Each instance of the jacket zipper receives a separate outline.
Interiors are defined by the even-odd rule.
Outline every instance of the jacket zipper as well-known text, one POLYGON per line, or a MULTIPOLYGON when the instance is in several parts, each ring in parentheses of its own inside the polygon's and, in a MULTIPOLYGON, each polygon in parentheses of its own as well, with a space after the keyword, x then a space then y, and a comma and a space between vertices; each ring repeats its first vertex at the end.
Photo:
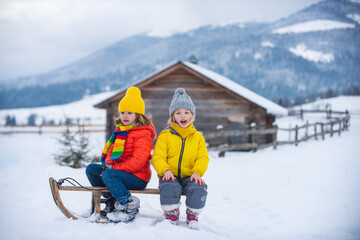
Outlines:
POLYGON ((181 138, 182 140, 182 145, 179 159, 178 168, 178 179, 181 180, 181 164, 184 150, 185 142, 186 138, 181 138))

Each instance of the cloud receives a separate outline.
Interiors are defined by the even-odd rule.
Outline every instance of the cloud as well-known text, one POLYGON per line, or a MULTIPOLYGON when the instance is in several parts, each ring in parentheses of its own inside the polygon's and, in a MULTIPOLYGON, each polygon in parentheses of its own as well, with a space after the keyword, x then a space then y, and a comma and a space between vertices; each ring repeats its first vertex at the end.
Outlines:
POLYGON ((256 1, 244 0, 240 1, 234 0, 145 0, 14 0, 8 1, 0 0, 0 29, 2 36, 0 43, 0 78, 20 76, 45 72, 69 63, 120 40, 139 33, 146 32, 154 36, 167 36, 174 33, 187 31, 203 25, 218 24, 226 22, 255 20, 260 21, 273 21, 287 14, 293 13, 303 7, 319 0, 306 0, 302 1, 292 0, 260 0, 256 1))

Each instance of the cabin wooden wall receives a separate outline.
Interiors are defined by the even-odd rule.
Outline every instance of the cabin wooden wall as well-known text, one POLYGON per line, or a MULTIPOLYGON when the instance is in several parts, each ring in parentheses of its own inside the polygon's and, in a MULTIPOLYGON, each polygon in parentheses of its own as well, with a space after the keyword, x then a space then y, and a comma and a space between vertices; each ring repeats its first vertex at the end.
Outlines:
MULTIPOLYGON (((138 85, 141 90, 143 100, 144 98, 146 109, 146 114, 152 114, 153 122, 158 133, 165 128, 169 117, 169 108, 175 89, 181 87, 185 89, 187 93, 192 99, 196 107, 196 117, 194 125, 198 130, 203 132, 212 131, 216 131, 218 125, 222 125, 224 129, 241 129, 248 128, 251 122, 257 123, 255 126, 265 128, 271 126, 273 121, 272 116, 267 114, 265 109, 259 107, 253 103, 213 83, 206 79, 202 79, 184 68, 180 67, 174 71, 153 81, 149 84, 138 85)), ((108 121, 107 123, 111 130, 108 132, 107 137, 109 137, 115 127, 111 115, 118 115, 118 104, 123 95, 114 99, 108 110, 108 121)), ((240 141, 235 139, 232 141, 240 141)))

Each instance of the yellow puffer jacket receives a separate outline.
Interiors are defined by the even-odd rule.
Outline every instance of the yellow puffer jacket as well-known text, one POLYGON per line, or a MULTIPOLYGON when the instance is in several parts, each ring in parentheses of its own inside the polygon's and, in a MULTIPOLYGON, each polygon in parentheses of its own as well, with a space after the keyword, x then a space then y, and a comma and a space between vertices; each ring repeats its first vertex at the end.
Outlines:
POLYGON ((156 170, 159 177, 163 177, 168 168, 179 180, 179 174, 183 178, 189 177, 194 173, 198 174, 201 177, 206 172, 209 160, 205 140, 201 133, 196 130, 192 124, 184 129, 177 125, 172 124, 170 129, 167 129, 160 133, 154 149, 152 163, 155 170, 156 170))

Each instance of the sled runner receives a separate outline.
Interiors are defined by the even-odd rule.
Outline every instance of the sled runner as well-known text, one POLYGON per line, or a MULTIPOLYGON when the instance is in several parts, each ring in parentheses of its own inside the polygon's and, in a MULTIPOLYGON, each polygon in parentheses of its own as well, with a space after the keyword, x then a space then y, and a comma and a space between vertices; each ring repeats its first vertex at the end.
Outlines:
MULTIPOLYGON (((100 206, 102 202, 101 199, 102 193, 109 192, 108 188, 104 187, 80 186, 68 186, 64 186, 60 185, 65 181, 62 179, 57 182, 54 178, 50 177, 49 182, 53 198, 55 203, 60 210, 67 218, 71 218, 75 220, 82 218, 75 216, 76 214, 71 213, 64 205, 61 199, 60 195, 60 191, 84 191, 92 193, 91 202, 91 215, 95 214, 95 218, 94 222, 101 223, 105 223, 110 222, 100 218, 101 214, 100 206)), ((149 188, 144 190, 128 190, 132 193, 137 194, 160 194, 160 189, 149 188)), ((132 219, 134 218, 126 220, 129 221, 134 220, 132 219)))

